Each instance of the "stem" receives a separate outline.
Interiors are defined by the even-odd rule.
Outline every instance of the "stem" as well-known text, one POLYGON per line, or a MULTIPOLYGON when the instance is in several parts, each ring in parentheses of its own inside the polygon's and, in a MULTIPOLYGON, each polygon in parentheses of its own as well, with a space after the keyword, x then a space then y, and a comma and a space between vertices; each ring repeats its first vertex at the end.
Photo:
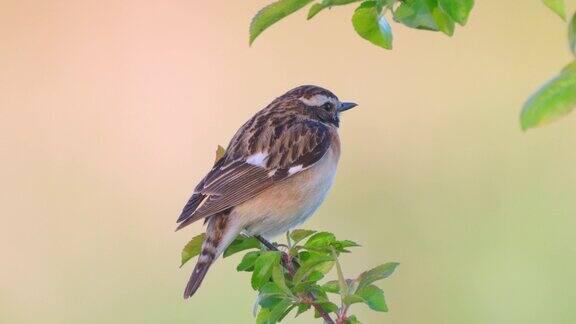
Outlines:
POLYGON ((337 314, 337 318, 336 323, 339 324, 343 324, 347 318, 347 314, 348 306, 345 302, 345 297, 349 294, 349 290, 348 285, 345 278, 344 278, 342 269, 340 264, 338 258, 337 254, 334 248, 332 248, 332 254, 336 262, 336 266, 338 278, 339 286, 340 286, 341 304, 342 305, 337 314))
MULTIPOLYGON (((335 324, 335 322, 321 305, 315 302, 316 298, 311 292, 306 295, 311 299, 311 304, 321 316, 324 319, 325 323, 331 324, 335 324)), ((293 277, 298 267, 297 263, 293 261, 289 254, 282 252, 282 261, 283 265, 288 272, 291 277, 293 277)), ((260 241, 268 250, 273 251, 279 251, 278 248, 259 235, 253 236, 260 241)))
POLYGON ((348 306, 344 305, 343 305, 338 312, 337 317, 336 324, 344 324, 347 318, 347 316, 348 306))

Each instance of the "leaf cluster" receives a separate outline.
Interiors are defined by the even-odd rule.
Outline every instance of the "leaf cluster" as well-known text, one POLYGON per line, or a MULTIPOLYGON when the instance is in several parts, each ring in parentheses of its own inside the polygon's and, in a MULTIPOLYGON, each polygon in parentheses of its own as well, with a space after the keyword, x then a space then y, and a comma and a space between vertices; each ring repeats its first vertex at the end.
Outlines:
MULTIPOLYGON (((456 24, 465 25, 474 4, 474 0, 345 0, 319 0, 310 7, 307 16, 308 20, 312 19, 322 11, 334 7, 359 3, 352 17, 352 24, 358 35, 375 45, 387 49, 392 49, 393 35, 388 19, 392 20, 411 28, 435 31, 439 31, 449 36, 453 36, 456 24), (385 18, 388 13, 390 18, 385 18)), ((314 0, 278 0, 260 10, 254 17, 250 26, 250 44, 265 30, 280 20, 310 4, 314 0)))
MULTIPOLYGON (((255 313, 257 324, 271 324, 279 322, 291 313, 297 316, 312 310, 316 318, 328 316, 336 318, 337 323, 360 323, 356 316, 349 314, 350 306, 360 302, 373 310, 381 312, 388 312, 383 290, 375 285, 377 281, 388 278, 399 264, 394 262, 386 263, 366 271, 355 278, 344 278, 338 257, 343 253, 349 253, 351 248, 359 247, 358 243, 348 240, 338 240, 333 233, 317 231, 300 229, 287 234, 287 245, 275 245, 285 250, 268 250, 256 238, 239 235, 224 253, 224 257, 246 251, 237 267, 237 271, 251 273, 250 285, 257 292, 255 313), (336 280, 324 280, 336 268, 336 280), (320 314, 320 309, 326 314, 320 314)), ((199 254, 205 235, 201 234, 192 239, 183 249, 181 264, 183 265, 199 254)))

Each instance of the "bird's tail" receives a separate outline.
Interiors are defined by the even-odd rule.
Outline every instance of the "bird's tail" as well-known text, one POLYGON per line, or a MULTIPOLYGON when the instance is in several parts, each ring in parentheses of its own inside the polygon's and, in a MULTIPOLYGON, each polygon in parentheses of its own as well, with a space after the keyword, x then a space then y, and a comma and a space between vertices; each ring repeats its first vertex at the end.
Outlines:
POLYGON ((197 262, 186 287, 184 293, 184 298, 186 299, 192 296, 197 290, 201 284, 209 268, 216 259, 234 239, 239 234, 240 230, 230 222, 229 211, 226 211, 219 214, 211 216, 208 220, 208 224, 206 232, 206 236, 197 262))

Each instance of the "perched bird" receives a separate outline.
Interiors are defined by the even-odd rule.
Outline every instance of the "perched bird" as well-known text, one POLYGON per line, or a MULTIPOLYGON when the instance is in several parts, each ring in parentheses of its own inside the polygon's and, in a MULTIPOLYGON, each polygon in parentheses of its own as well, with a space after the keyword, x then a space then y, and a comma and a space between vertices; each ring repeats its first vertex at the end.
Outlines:
POLYGON ((340 142, 338 132, 340 112, 356 107, 356 103, 342 102, 331 92, 318 86, 304 85, 293 89, 272 101, 268 106, 257 113, 240 128, 231 140, 224 154, 215 164, 211 170, 197 186, 178 219, 178 230, 203 218, 207 224, 206 236, 200 255, 184 292, 184 298, 188 298, 196 292, 212 263, 241 232, 269 238, 285 232, 306 220, 321 204, 332 184, 340 154, 340 142))

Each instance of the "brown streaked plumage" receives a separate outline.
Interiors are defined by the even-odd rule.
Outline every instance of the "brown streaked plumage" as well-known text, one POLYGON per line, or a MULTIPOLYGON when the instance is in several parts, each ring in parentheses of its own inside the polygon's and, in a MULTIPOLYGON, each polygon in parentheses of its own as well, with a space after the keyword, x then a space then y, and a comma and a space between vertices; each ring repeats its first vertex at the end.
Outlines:
POLYGON ((197 186, 177 221, 179 229, 203 218, 207 224, 206 238, 200 255, 184 294, 185 299, 193 295, 200 285, 210 266, 238 234, 243 231, 250 235, 269 237, 282 233, 307 219, 322 202, 332 183, 340 153, 340 144, 338 133, 340 112, 355 107, 354 103, 341 103, 332 92, 317 86, 300 86, 277 98, 265 108, 258 112, 240 128, 230 142, 223 157, 216 162, 212 169, 197 186))

